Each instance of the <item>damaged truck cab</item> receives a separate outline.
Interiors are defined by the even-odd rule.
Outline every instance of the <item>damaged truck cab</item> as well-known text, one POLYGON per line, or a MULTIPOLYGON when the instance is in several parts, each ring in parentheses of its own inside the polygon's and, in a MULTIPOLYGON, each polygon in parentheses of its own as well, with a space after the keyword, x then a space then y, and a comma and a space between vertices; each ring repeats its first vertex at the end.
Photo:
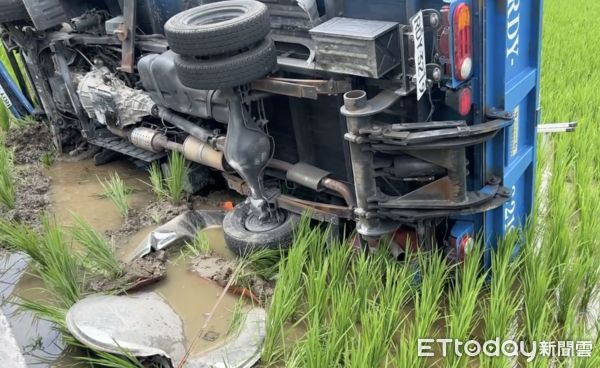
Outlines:
MULTIPOLYGON (((482 236, 488 251, 510 230, 523 226, 532 210, 535 167, 536 126, 539 120, 541 1, 495 0, 246 0, 206 1, 0 0, 2 40, 12 59, 20 57, 27 73, 18 80, 28 79, 34 87, 30 99, 53 128, 58 148, 67 151, 85 143, 147 163, 164 160, 168 151, 178 151, 192 163, 193 182, 205 183, 197 177, 218 176, 231 188, 249 197, 226 216, 223 226, 228 245, 239 254, 258 248, 289 246, 301 213, 347 230, 354 229, 368 243, 389 235, 400 249, 416 246, 442 248, 459 259, 466 256, 476 237, 482 236)), ((15 99, 21 92, 13 85, 1 84, 15 99)))

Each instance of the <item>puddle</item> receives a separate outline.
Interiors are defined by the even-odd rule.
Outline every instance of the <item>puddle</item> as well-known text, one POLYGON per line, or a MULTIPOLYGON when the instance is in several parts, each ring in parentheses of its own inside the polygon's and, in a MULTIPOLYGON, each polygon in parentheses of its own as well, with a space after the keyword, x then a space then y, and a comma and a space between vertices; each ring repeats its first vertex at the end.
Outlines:
POLYGON ((30 312, 21 310, 11 302, 17 297, 34 300, 44 300, 47 296, 42 288, 43 284, 40 279, 28 273, 28 257, 19 253, 1 253, 0 258, 0 307, 10 324, 15 340, 22 350, 27 366, 40 367, 83 367, 75 358, 64 353, 64 347, 61 342, 60 333, 54 329, 53 324, 47 321, 38 319, 30 312))
MULTIPOLYGON (((112 201, 99 196, 104 191, 98 179, 108 179, 115 171, 134 192, 130 195, 130 206, 135 209, 144 208, 153 198, 151 191, 142 181, 148 181, 147 174, 127 161, 119 161, 96 167, 92 161, 76 162, 57 162, 47 171, 53 182, 50 191, 52 201, 51 212, 62 226, 72 225, 72 212, 82 216, 92 227, 101 232, 121 229, 123 221, 112 201)), ((23 312, 7 300, 21 297, 38 301, 46 299, 41 280, 29 273, 28 258, 21 254, 9 254, 0 252, 0 306, 9 321, 16 339, 25 356, 28 366, 45 367, 82 367, 87 365, 76 361, 72 351, 65 351, 60 341, 60 335, 49 322, 38 320, 29 312, 23 312)), ((186 343, 189 348, 222 292, 222 287, 193 273, 190 268, 191 258, 184 259, 175 252, 168 263, 165 279, 140 291, 155 291, 167 301, 183 321, 186 343)), ((239 296, 226 294, 202 337, 197 339, 191 351, 191 356, 216 347, 225 340, 239 296)), ((118 257, 124 260, 155 227, 149 225, 127 239, 120 239, 116 243, 118 257)), ((225 245, 221 227, 212 227, 204 230, 214 252, 221 257, 228 258, 233 256, 225 245)))
MULTIPOLYGON (((173 309, 182 319, 186 341, 186 346, 188 349, 201 330, 209 314, 223 290, 221 286, 200 277, 191 271, 191 257, 183 257, 175 250, 168 261, 165 279, 142 290, 144 292, 153 291, 162 296, 173 309)), ((206 338, 197 338, 191 350, 191 356, 213 348, 219 346, 225 339, 233 317, 232 312, 240 297, 230 294, 226 294, 220 304, 205 333, 206 338)), ((203 230, 214 253, 222 257, 230 257, 234 255, 226 248, 221 226, 214 226, 203 230)), ((116 251, 121 257, 127 257, 155 227, 146 227, 133 236, 116 251)))
MULTIPOLYGON (((186 346, 188 349, 201 330, 209 313, 213 308, 223 289, 223 288, 194 274, 189 268, 188 261, 181 258, 181 260, 170 262, 167 268, 167 274, 166 278, 148 289, 161 295, 182 319, 186 341, 186 346)), ((226 294, 210 322, 203 338, 198 338, 191 349, 191 356, 215 347, 222 343, 225 338, 233 316, 232 312, 238 300, 237 296, 226 294)))
POLYGON ((64 225, 70 225, 72 221, 72 212, 81 216, 93 227, 99 231, 115 230, 121 227, 122 219, 115 205, 108 199, 101 197, 103 189, 98 179, 105 180, 109 178, 111 174, 117 173, 127 186, 135 190, 130 196, 130 206, 135 209, 140 209, 153 199, 150 188, 144 183, 149 181, 147 173, 137 168, 131 163, 127 161, 116 161, 100 166, 95 166, 92 160, 76 162, 57 162, 47 171, 52 180, 51 190, 52 206, 52 211, 58 222, 64 225))

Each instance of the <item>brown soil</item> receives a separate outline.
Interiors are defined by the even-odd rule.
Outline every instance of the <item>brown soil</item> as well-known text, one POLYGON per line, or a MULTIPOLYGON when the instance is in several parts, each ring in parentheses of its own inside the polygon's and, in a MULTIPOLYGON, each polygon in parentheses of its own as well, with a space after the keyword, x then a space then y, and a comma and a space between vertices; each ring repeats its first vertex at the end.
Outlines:
POLYGON ((165 277, 166 271, 166 265, 167 257, 165 251, 160 251, 133 261, 124 266, 125 274, 116 280, 109 280, 105 279, 95 280, 90 283, 90 289, 95 292, 119 291, 124 292, 133 291, 147 285, 158 281, 165 277))
POLYGON ((115 231, 108 231, 106 235, 110 238, 114 238, 118 241, 129 237, 146 227, 153 225, 160 225, 191 209, 191 204, 187 202, 183 202, 182 204, 177 206, 172 204, 166 200, 160 201, 153 201, 141 210, 130 210, 130 213, 128 217, 124 222, 121 228, 115 231))
MULTIPOLYGON (((237 261, 225 259, 219 256, 208 254, 197 257, 192 263, 191 270, 201 277, 216 283, 221 287, 225 287, 232 276, 237 265, 237 261)), ((274 289, 274 284, 266 281, 259 277, 254 275, 249 275, 240 280, 239 285, 234 285, 230 291, 243 295, 256 300, 264 304, 272 297, 274 289), (249 290, 250 294, 245 292, 245 290, 249 290)))
POLYGON ((41 216, 45 212, 51 201, 49 196, 50 184, 50 180, 44 173, 39 165, 17 166, 15 175, 16 185, 16 204, 14 209, 8 210, 6 214, 3 214, 3 218, 8 220, 15 221, 25 224, 37 229, 40 225, 41 216))
POLYGON ((48 125, 40 122, 35 122, 11 128, 7 135, 6 142, 6 146, 13 149, 15 153, 15 165, 38 164, 45 153, 50 153, 55 152, 52 136, 48 125))

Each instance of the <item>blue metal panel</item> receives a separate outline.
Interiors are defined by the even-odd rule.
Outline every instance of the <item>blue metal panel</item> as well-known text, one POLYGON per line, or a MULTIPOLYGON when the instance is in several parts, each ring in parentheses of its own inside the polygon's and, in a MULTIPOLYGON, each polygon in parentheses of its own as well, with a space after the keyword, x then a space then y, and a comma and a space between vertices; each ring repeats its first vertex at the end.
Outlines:
POLYGON ((536 144, 536 131, 539 115, 541 23, 542 9, 542 0, 525 1, 519 0, 485 0, 483 12, 483 17, 485 22, 482 67, 484 71, 484 84, 482 102, 487 112, 496 109, 514 113, 514 123, 485 146, 485 173, 488 178, 493 175, 502 178, 504 186, 512 189, 513 197, 502 207, 485 214, 484 234, 487 246, 486 258, 489 262, 489 251, 495 246, 496 242, 510 230, 522 227, 533 210, 536 144))
POLYGON ((18 111, 21 110, 30 114, 33 112, 33 107, 31 104, 16 84, 12 79, 8 71, 2 63, 0 63, 0 79, 1 83, 7 90, 1 92, 3 96, 3 101, 5 105, 11 112, 15 118, 22 118, 21 113, 18 111), (15 104, 19 104, 23 109, 18 109, 15 104), (10 100, 10 95, 13 96, 13 100, 10 100), (9 99, 8 101, 4 101, 4 97, 5 98, 9 99))

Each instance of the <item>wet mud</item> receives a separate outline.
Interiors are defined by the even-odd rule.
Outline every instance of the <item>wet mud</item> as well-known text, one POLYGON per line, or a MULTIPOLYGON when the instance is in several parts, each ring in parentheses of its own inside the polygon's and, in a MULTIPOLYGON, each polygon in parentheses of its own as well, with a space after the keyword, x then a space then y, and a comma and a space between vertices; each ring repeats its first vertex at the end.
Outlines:
MULTIPOLYGON (((221 191, 206 197, 196 196, 177 206, 165 200, 158 201, 152 193, 146 171, 124 159, 96 167, 91 159, 79 160, 72 157, 58 158, 50 168, 43 168, 40 162, 42 155, 52 149, 51 144, 41 143, 28 147, 28 142, 36 137, 47 137, 48 132, 42 128, 37 132, 33 127, 26 127, 22 138, 14 142, 17 159, 17 208, 2 214, 2 218, 17 221, 39 229, 44 212, 54 217, 59 224, 67 227, 73 224, 73 214, 79 215, 95 229, 105 234, 114 246, 120 260, 128 259, 128 255, 152 229, 191 209, 214 209, 229 201, 237 201, 229 191, 221 191), (116 172, 133 191, 130 195, 131 212, 127 219, 123 219, 111 201, 101 196, 103 190, 99 181, 107 178, 116 172)), ((183 254, 181 248, 157 252, 124 266, 125 274, 117 280, 92 280, 90 286, 91 291, 131 293, 153 291, 161 295, 183 320, 186 343, 193 355, 216 347, 224 341, 233 319, 233 312, 241 297, 244 301, 259 300, 253 295, 268 295, 262 291, 253 289, 251 294, 242 292, 235 288, 225 295, 211 319, 207 330, 200 334, 201 329, 222 292, 236 264, 224 243, 222 231, 219 227, 206 229, 212 251, 211 255, 195 257, 183 254)), ((43 284, 29 265, 27 256, 16 253, 8 253, 0 248, 1 275, 0 280, 4 288, 0 294, 2 309, 15 333, 28 364, 40 367, 84 366, 73 359, 82 352, 72 352, 61 343, 60 333, 55 330, 50 322, 38 320, 32 313, 20 310, 13 302, 17 298, 29 298, 36 301, 46 300, 43 284)))
POLYGON ((55 150, 51 133, 48 125, 39 122, 25 123, 21 126, 11 128, 7 134, 6 141, 6 146, 12 149, 15 154, 15 165, 30 165, 39 164, 43 155, 47 153, 53 154, 55 150))

